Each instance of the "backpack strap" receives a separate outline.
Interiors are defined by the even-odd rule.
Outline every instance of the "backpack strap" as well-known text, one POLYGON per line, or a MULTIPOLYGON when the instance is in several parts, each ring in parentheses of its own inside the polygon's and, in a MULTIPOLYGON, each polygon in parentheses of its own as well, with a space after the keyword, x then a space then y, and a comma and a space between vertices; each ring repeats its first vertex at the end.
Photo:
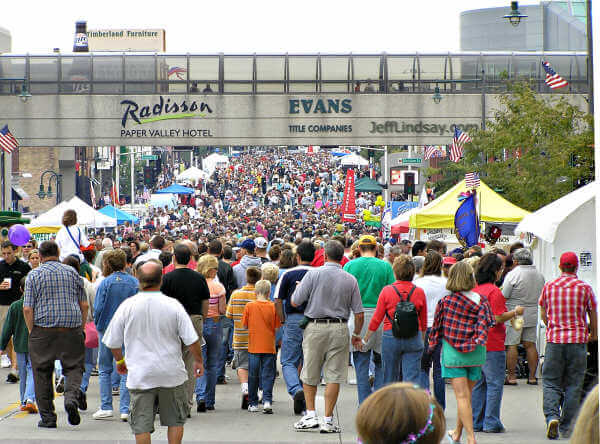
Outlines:
MULTIPOLYGON (((413 284, 413 285, 409 293, 408 294, 407 301, 411 302, 410 301, 410 298, 412 294, 417 287, 413 284)), ((403 300, 401 295, 397 288, 392 284, 391 287, 394 289, 401 301, 403 300)), ((392 319, 389 315, 387 311, 385 311, 385 315, 392 324, 393 324, 393 320, 392 319)))

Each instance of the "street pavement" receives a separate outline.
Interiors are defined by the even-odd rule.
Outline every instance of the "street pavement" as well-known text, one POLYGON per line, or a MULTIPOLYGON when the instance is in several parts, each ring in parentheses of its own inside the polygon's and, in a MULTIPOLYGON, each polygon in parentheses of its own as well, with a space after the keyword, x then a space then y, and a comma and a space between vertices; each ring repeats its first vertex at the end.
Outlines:
MULTIPOLYGON (((317 432, 294 432, 291 424, 300 418, 293 415, 292 402, 286 392, 285 384, 281 377, 276 380, 274 391, 274 415, 241 411, 240 389, 234 372, 228 367, 229 384, 217 386, 215 411, 199 414, 194 411, 185 426, 184 442, 191 443, 233 442, 242 443, 340 443, 357 443, 357 436, 354 422, 357 409, 356 385, 343 385, 336 414, 342 427, 342 435, 322 435, 317 432)), ((107 443, 133 443, 134 438, 127 423, 120 421, 116 410, 116 417, 110 420, 93 420, 92 415, 99 406, 98 378, 92 376, 88 393, 88 411, 81 412, 82 423, 75 427, 68 425, 61 395, 57 399, 58 429, 50 430, 37 428, 39 415, 31 415, 18 410, 18 384, 4 384, 8 370, 0 369, 0 444, 23 443, 58 443, 81 442, 102 444, 107 443)), ((507 429, 507 434, 491 434, 477 433, 478 444, 514 443, 539 444, 547 442, 542 411, 542 397, 541 386, 530 386, 525 384, 525 380, 521 380, 518 387, 505 387, 502 408, 502 419, 507 429)), ((446 416, 449 429, 454 426, 456 418, 456 405, 451 386, 446 386, 447 404, 446 416)), ((157 420, 152 442, 166 442, 166 428, 160 426, 157 420)), ((318 387, 317 412, 322 416, 324 407, 323 387, 318 387)), ((113 404, 118 410, 118 398, 113 396, 113 404)), ((354 377, 353 372, 349 367, 349 377, 354 377)))

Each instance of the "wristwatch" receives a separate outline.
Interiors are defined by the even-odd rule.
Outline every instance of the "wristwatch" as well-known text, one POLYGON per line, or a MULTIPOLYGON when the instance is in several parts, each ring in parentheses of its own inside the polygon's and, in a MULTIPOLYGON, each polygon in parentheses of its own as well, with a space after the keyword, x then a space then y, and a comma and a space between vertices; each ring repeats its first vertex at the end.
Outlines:
POLYGON ((360 334, 353 333, 352 336, 353 337, 357 338, 361 338, 360 334))

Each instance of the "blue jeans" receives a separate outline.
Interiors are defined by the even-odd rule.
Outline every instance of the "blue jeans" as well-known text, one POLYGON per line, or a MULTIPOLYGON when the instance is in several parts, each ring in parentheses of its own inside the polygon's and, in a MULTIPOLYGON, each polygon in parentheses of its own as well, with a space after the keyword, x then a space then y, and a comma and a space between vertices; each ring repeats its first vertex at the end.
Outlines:
POLYGON ((84 363, 85 370, 83 374, 82 380, 80 388, 82 392, 86 393, 89 384, 89 380, 97 358, 96 353, 97 355, 97 348, 91 349, 93 348, 86 348, 85 351, 85 365, 84 363))
POLYGON ((249 373, 248 386, 249 404, 253 406, 258 406, 258 390, 260 386, 263 391, 263 404, 266 402, 272 403, 272 394, 275 377, 274 369, 274 365, 276 354, 261 354, 248 353, 249 361, 249 373))
POLYGON ((196 379, 196 383, 195 390, 197 401, 204 400, 207 407, 212 407, 215 403, 215 394, 217 375, 217 368, 219 361, 219 356, 221 351, 222 329, 220 318, 206 318, 203 324, 203 336, 206 343, 202 350, 203 359, 205 368, 205 372, 203 376, 196 379))
MULTIPOLYGON (((112 388, 111 377, 114 371, 114 359, 111 350, 102 343, 103 333, 98 332, 99 338, 99 352, 98 361, 101 410, 113 410, 112 395, 112 388)), ((127 376, 121 374, 120 387, 120 414, 129 414, 129 408, 130 396, 126 386, 127 376)), ((123 348, 123 356, 125 352, 123 348)))
POLYGON ((233 320, 224 316, 221 317, 222 333, 222 342, 221 349, 219 357, 218 370, 218 378, 225 378, 225 364, 226 360, 231 360, 233 357, 232 341, 233 339, 233 320))
POLYGON ((17 363, 20 381, 19 390, 20 388, 20 400, 22 404, 28 400, 35 401, 35 396, 33 376, 31 361, 28 353, 21 353, 17 352, 17 363))
POLYGON ((293 397, 297 391, 304 390, 299 378, 298 369, 303 362, 303 352, 302 348, 303 332, 298 325, 304 316, 298 313, 287 315, 285 323, 282 328, 283 333, 280 360, 282 368, 282 372, 287 388, 288 393, 293 397))
POLYGON ((382 347, 382 355, 384 378, 384 385, 400 381, 400 374, 402 374, 402 380, 406 382, 419 383, 419 379, 421 359, 424 346, 421 332, 419 332, 412 338, 406 339, 402 339, 394 337, 391 329, 383 332, 382 347))
POLYGON ((381 354, 371 350, 366 352, 354 351, 352 353, 353 362, 356 374, 357 383, 358 399, 359 405, 373 392, 382 387, 384 379, 381 354), (369 369, 372 360, 375 366, 374 371, 375 380, 373 388, 370 386, 369 379, 369 369))
POLYGON ((547 424, 551 420, 558 419, 560 423, 559 431, 563 434, 570 434, 572 421, 575 417, 580 404, 585 373, 587 365, 587 344, 558 344, 549 342, 546 345, 542 376, 543 390, 543 409, 547 424), (561 399, 564 395, 564 400, 561 407, 561 399))
POLYGON ((472 395, 473 426, 477 430, 482 430, 486 432, 502 431, 504 427, 500 419, 500 414, 506 366, 506 351, 488 351, 486 354, 486 359, 485 363, 482 367, 482 378, 478 380, 473 390, 472 395))
MULTIPOLYGON (((435 348, 430 357, 431 361, 428 363, 427 368, 424 368, 422 362, 419 385, 424 389, 429 390, 430 386, 429 372, 432 366, 433 369, 434 396, 445 411, 445 383, 441 373, 441 342, 435 348)), ((424 353, 426 353, 428 349, 428 338, 430 331, 428 327, 425 338, 424 353)))

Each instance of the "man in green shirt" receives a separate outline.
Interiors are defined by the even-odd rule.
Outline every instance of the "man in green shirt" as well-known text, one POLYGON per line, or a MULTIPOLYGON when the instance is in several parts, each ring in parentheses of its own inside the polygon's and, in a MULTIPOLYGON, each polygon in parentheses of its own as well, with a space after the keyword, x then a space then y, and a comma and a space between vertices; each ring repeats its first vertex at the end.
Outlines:
MULTIPOLYGON (((357 280, 364 309, 365 320, 361 334, 365 333, 375 309, 381 290, 386 286, 396 281, 391 265, 385 261, 377 258, 377 241, 372 235, 364 235, 359 238, 358 245, 362 257, 350 261, 344 266, 344 270, 353 275, 357 280)), ((381 325, 364 347, 363 351, 353 350, 352 355, 356 374, 359 405, 374 391, 380 388, 383 384, 383 376, 381 356, 382 328, 381 325), (372 358, 375 366, 374 383, 372 388, 369 379, 369 367, 372 358)), ((352 332, 353 326, 353 318, 348 325, 352 332)))

